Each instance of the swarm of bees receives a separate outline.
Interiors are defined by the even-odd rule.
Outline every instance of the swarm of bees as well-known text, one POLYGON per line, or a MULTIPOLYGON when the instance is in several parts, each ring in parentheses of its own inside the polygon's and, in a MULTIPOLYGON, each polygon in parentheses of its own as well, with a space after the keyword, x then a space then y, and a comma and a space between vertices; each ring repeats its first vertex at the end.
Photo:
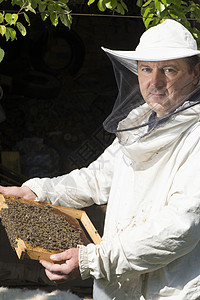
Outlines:
POLYGON ((20 238, 32 247, 40 247, 49 250, 54 250, 62 252, 67 249, 75 247, 79 244, 79 245, 83 244, 81 237, 81 230, 74 225, 70 225, 66 219, 64 215, 55 214, 51 206, 47 205, 40 207, 33 204, 25 203, 20 202, 18 197, 14 197, 14 201, 8 196, 6 196, 5 199, 8 208, 2 208, 0 213, 1 215, 1 220, 2 224, 5 228, 8 238, 13 249, 16 247, 16 240, 20 238))

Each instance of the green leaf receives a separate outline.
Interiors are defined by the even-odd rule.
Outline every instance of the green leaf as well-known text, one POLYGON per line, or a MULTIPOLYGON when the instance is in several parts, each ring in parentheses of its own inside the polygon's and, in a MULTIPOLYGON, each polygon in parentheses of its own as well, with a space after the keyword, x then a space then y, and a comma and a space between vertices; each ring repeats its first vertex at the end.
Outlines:
POLYGON ((151 27, 154 26, 158 25, 160 23, 160 19, 158 18, 153 18, 153 19, 150 25, 151 27))
POLYGON ((154 0, 155 4, 155 8, 158 10, 160 10, 160 0, 154 0))
POLYGON ((115 7, 115 11, 123 15, 125 14, 125 11, 123 7, 120 3, 118 3, 116 9, 115 7))
POLYGON ((67 3, 68 2, 62 1, 57 1, 57 4, 64 9, 67 9, 68 8, 67 3))
POLYGON ((112 6, 114 10, 117 6, 117 2, 118 4, 117 0, 112 0, 112 6))
POLYGON ((137 0, 137 1, 136 5, 140 7, 143 5, 143 0, 137 0))
MULTIPOLYGON (((127 5, 126 5, 124 1, 121 0, 121 4, 123 8, 127 11, 128 11, 127 5)), ((113 0, 112 2, 114 2, 113 0)))
POLYGON ((173 3, 174 4, 178 6, 180 6, 182 1, 183 0, 174 0, 173 3))
POLYGON ((151 10, 149 7, 147 8, 146 8, 144 12, 143 17, 144 18, 148 16, 151 10))
POLYGON ((166 0, 167 4, 171 5, 172 4, 174 3, 174 0, 166 0))
POLYGON ((22 0, 12 0, 11 3, 13 6, 16 5, 20 6, 20 8, 23 4, 22 0))
POLYGON ((45 4, 41 4, 40 2, 39 6, 39 10, 40 12, 44 12, 46 8, 46 5, 45 4))
POLYGON ((72 18, 70 14, 67 14, 67 18, 68 18, 70 24, 69 29, 71 26, 72 22, 72 18))
POLYGON ((6 32, 6 26, 2 25, 0 25, 0 34, 3 36, 6 32))
POLYGON ((184 5, 186 5, 189 4, 184 1, 182 1, 183 6, 184 5))
POLYGON ((29 26, 30 26, 30 21, 28 16, 24 11, 23 13, 24 17, 29 26))
POLYGON ((36 14, 36 12, 30 4, 28 5, 27 5, 25 9, 26 11, 30 11, 35 14, 36 14))
POLYGON ((153 0, 150 0, 146 2, 143 6, 144 7, 148 6, 152 1, 153 0))
POLYGON ((0 14, 0 23, 3 23, 4 19, 4 16, 1 12, 0 14))
POLYGON ((185 14, 180 10, 181 9, 175 8, 175 5, 173 9, 170 13, 172 12, 172 14, 173 14, 179 17, 179 18, 186 19, 186 18, 185 14))
POLYGON ((161 1, 157 0, 155 0, 155 8, 156 8, 158 12, 162 12, 165 8, 165 6, 161 1))
POLYGON ((164 10, 157 15, 161 18, 164 18, 165 19, 169 17, 169 14, 167 9, 164 10))
POLYGON ((6 38, 6 40, 7 42, 10 38, 10 34, 9 36, 8 30, 6 30, 5 36, 6 38))
POLYGON ((70 28, 71 26, 71 21, 72 21, 68 14, 67 15, 65 14, 61 14, 60 17, 61 22, 67 27, 70 28))
POLYGON ((97 4, 98 7, 100 11, 105 11, 106 10, 105 1, 103 0, 99 0, 97 4))
POLYGON ((104 1, 106 8, 107 8, 111 10, 115 10, 118 4, 118 1, 116 0, 106 0, 104 1))
POLYGON ((56 13, 52 13, 51 15, 50 13, 50 19, 52 24, 56 27, 58 24, 58 15, 56 13))
POLYGON ((6 31, 5 36, 6 36, 6 40, 7 42, 10 38, 12 41, 16 39, 16 32, 13 28, 9 27, 6 27, 6 31))
POLYGON ((53 6, 54 12, 55 12, 59 13, 63 11, 62 7, 57 4, 53 4, 53 6))
POLYGON ((34 9, 38 8, 37 7, 37 1, 35 0, 31 0, 27 1, 30 2, 31 7, 34 9))
POLYGON ((196 40, 197 40, 199 46, 200 40, 200 31, 195 27, 193 28, 192 28, 191 32, 196 40))
POLYGON ((61 2, 65 4, 66 4, 70 1, 68 0, 62 0, 61 2))
POLYGON ((15 24, 18 18, 18 15, 16 14, 6 13, 5 15, 5 19, 7 23, 11 25, 15 24))
POLYGON ((193 32, 195 32, 200 34, 200 31, 195 27, 192 28, 193 32))
POLYGON ((170 16, 177 21, 179 21, 180 18, 176 15, 174 13, 170 12, 170 16))
POLYGON ((12 20, 12 16, 11 13, 6 13, 5 18, 6 22, 10 24, 12 20))
POLYGON ((12 18, 11 25, 15 24, 17 22, 18 18, 18 14, 12 14, 12 18))
POLYGON ((189 11, 191 15, 192 18, 192 14, 196 19, 199 19, 200 17, 200 8, 196 6, 195 7, 194 6, 190 7, 189 6, 189 11))
POLYGON ((112 2, 110 1, 105 3, 106 8, 111 9, 115 8, 117 6, 113 7, 112 4, 112 2))
POLYGON ((4 51, 1 47, 0 49, 0 62, 3 60, 5 52, 4 51))
POLYGON ((47 12, 43 12, 42 14, 41 12, 41 17, 44 22, 48 17, 49 15, 47 12))
POLYGON ((54 13, 54 5, 53 4, 49 4, 48 7, 48 12, 52 13, 53 11, 54 13))
POLYGON ((90 5, 94 3, 96 1, 94 0, 89 0, 87 4, 90 5))
POLYGON ((21 22, 17 22, 16 25, 18 29, 22 35, 23 36, 25 36, 27 32, 26 33, 26 28, 24 26, 21 22))
POLYGON ((154 14, 149 14, 148 18, 145 19, 144 24, 146 28, 149 28, 149 25, 152 20, 153 20, 155 19, 150 17, 153 17, 154 14))

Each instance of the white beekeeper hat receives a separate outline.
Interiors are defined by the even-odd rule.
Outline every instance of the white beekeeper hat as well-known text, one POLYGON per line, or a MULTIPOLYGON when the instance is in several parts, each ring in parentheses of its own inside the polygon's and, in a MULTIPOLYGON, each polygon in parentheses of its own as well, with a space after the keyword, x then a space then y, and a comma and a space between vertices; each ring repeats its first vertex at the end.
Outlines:
POLYGON ((189 57, 195 55, 200 55, 200 52, 197 48, 197 44, 191 33, 181 24, 179 22, 169 19, 156 26, 152 27, 143 33, 141 37, 138 45, 134 51, 118 51, 102 48, 106 53, 110 54, 135 73, 137 73, 137 61, 159 61, 176 59, 185 57, 189 57))

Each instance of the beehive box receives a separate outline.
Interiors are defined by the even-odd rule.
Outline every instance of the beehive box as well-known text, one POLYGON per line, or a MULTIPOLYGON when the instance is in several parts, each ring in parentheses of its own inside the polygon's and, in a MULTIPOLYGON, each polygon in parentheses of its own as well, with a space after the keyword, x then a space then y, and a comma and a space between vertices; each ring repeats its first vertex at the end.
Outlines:
MULTIPOLYGON (((97 244, 101 242, 101 238, 98 233, 94 226, 87 215, 85 211, 60 206, 45 204, 46 203, 37 202, 17 197, 13 197, 5 195, 0 195, 0 213, 2 220, 3 225, 3 215, 9 213, 9 207, 19 205, 22 207, 32 211, 37 210, 45 210, 45 212, 53 214, 53 222, 51 218, 49 220, 49 224, 52 223, 56 220, 61 220, 67 224, 65 228, 61 228, 62 234, 63 237, 63 230, 66 229, 66 238, 68 233, 67 230, 69 229, 75 236, 75 240, 78 236, 82 244, 86 245, 91 242, 97 244)), ((26 258, 36 260, 45 259, 43 260, 51 261, 50 256, 51 254, 61 252, 65 250, 55 250, 48 247, 41 247, 41 245, 31 245, 32 242, 27 241, 26 238, 19 238, 19 236, 16 236, 15 244, 12 245, 12 243, 10 239, 11 245, 14 248, 19 259, 23 259, 26 258)), ((5 230, 8 226, 7 231, 14 231, 17 227, 13 221, 9 223, 6 216, 5 226, 5 230)), ((31 232, 34 232, 34 228, 36 224, 40 220, 36 218, 38 217, 42 218, 36 212, 35 220, 31 232)), ((19 217, 20 213, 18 213, 17 209, 14 207, 16 211, 14 217, 19 224, 20 222, 19 217)), ((49 239, 51 239, 53 233, 49 232, 49 239)), ((25 229, 28 223, 28 221, 27 224, 22 224, 25 229)), ((43 237, 44 243, 46 237, 43 237)), ((42 231, 40 228, 36 230, 42 231)), ((30 233, 30 228, 26 228, 29 229, 30 233)), ((9 238, 8 232, 7 233, 9 238)))

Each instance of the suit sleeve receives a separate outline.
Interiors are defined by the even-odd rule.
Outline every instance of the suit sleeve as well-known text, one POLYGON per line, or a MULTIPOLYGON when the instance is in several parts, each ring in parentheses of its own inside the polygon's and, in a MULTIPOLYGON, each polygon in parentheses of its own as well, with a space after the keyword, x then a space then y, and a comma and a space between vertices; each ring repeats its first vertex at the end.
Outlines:
POLYGON ((31 179, 22 184, 24 186, 28 186, 37 196, 36 200, 44 202, 51 204, 65 206, 75 208, 81 208, 89 206, 95 203, 100 205, 106 203, 109 195, 113 172, 115 158, 119 150, 119 145, 116 139, 104 152, 97 160, 92 163, 86 168, 76 169, 68 174, 52 178, 37 178, 31 179))

